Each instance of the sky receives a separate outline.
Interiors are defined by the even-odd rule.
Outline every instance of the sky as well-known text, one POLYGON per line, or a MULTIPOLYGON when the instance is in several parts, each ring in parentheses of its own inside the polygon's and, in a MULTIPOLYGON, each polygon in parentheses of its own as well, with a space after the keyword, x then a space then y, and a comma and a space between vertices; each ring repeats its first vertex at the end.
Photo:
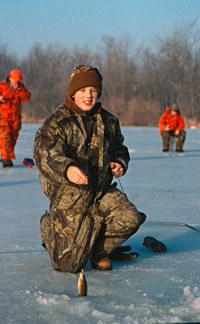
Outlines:
POLYGON ((139 45, 143 43, 147 46, 151 46, 157 37, 163 37, 173 32, 174 28, 197 20, 197 24, 200 28, 200 0, 55 0, 1 0, 0 39, 0 44, 6 45, 8 50, 15 53, 19 56, 26 56, 30 50, 36 43, 41 45, 45 48, 50 44, 71 48, 76 46, 81 47, 87 46, 91 49, 96 50, 103 36, 109 36, 120 39, 128 35, 135 43, 139 45))

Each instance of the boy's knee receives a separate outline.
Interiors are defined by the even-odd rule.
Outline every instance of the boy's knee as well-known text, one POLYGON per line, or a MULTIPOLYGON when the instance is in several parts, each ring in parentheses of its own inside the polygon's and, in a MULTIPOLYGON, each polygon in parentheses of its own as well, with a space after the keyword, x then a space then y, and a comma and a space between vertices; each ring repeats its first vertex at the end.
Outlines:
POLYGON ((127 213, 127 219, 128 231, 132 234, 133 234, 139 229, 140 225, 144 223, 146 219, 146 215, 144 213, 140 212, 133 206, 131 213, 127 213))
POLYGON ((144 212, 139 212, 141 219, 141 223, 139 224, 143 224, 145 221, 147 217, 146 214, 142 213, 144 212))

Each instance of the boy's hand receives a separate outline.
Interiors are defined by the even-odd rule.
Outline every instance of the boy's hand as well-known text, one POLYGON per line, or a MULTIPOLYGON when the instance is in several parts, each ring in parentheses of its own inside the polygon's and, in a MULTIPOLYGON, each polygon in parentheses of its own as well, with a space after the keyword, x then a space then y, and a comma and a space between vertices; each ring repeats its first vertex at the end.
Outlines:
POLYGON ((115 162, 111 162, 110 165, 112 173, 115 178, 118 178, 122 176, 123 174, 123 169, 121 165, 119 163, 115 162))
POLYGON ((88 184, 88 178, 84 172, 82 170, 75 166, 69 166, 69 168, 67 170, 66 174, 68 178, 70 181, 75 183, 76 184, 86 184, 84 185, 88 184))

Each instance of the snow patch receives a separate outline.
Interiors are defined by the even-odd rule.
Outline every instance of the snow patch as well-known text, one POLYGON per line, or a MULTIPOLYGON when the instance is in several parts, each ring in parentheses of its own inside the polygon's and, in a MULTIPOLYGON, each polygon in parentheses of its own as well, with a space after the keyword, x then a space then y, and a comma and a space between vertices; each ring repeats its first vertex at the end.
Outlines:
POLYGON ((104 324, 105 322, 106 321, 110 321, 110 323, 113 323, 114 318, 115 320, 115 315, 106 313, 105 312, 101 312, 97 310, 94 310, 91 314, 92 317, 97 318, 95 319, 99 321, 96 323, 101 324, 101 323, 104 324))
POLYGON ((56 305, 57 303, 54 297, 45 298, 41 296, 37 297, 36 299, 39 304, 45 305, 49 305, 53 304, 56 305))
MULTIPOLYGON (((45 305, 56 305, 65 304, 70 298, 66 295, 51 295, 39 292, 40 295, 35 297, 38 304, 45 305)), ((39 293, 35 293, 36 295, 39 293)))
POLYGON ((192 309, 198 314, 200 314, 200 291, 198 287, 191 288, 190 286, 187 286, 183 288, 184 293, 182 294, 187 298, 188 304, 190 304, 191 309, 192 309))

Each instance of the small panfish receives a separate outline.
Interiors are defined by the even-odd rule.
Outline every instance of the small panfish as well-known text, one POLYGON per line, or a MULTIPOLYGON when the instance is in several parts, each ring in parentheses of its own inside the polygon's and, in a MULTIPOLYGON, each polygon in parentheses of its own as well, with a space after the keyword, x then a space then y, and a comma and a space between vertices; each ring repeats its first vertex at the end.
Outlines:
POLYGON ((83 269, 82 272, 80 274, 78 281, 78 295, 81 296, 87 296, 87 282, 85 276, 83 272, 83 269))

